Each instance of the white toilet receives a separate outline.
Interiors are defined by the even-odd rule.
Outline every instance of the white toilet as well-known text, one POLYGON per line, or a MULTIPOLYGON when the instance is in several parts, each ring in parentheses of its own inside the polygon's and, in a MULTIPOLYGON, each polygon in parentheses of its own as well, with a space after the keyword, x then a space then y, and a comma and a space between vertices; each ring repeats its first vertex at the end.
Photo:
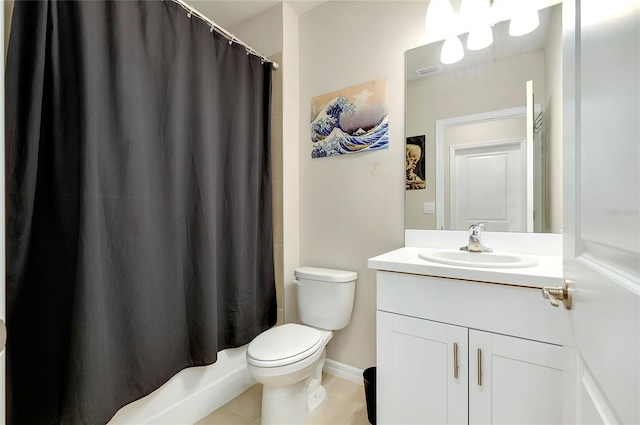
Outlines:
POLYGON ((325 359, 325 348, 334 331, 344 328, 351 320, 357 272, 309 267, 302 267, 295 270, 295 282, 298 286, 298 306, 301 321, 304 325, 290 323, 272 328, 258 335, 248 346, 247 357, 249 371, 257 381, 263 384, 261 424, 301 424, 313 414, 326 399, 326 390, 321 386, 322 372, 325 359))

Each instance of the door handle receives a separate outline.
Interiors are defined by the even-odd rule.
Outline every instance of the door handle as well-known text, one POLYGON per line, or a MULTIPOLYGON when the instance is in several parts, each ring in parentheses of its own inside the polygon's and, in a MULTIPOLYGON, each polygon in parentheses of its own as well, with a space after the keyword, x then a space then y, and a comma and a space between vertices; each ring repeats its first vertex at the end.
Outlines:
POLYGON ((558 307, 561 300, 564 305, 565 309, 570 310, 572 307, 572 289, 569 287, 574 283, 570 279, 564 279, 562 287, 551 287, 543 286, 541 289, 543 298, 548 299, 553 307, 558 307))

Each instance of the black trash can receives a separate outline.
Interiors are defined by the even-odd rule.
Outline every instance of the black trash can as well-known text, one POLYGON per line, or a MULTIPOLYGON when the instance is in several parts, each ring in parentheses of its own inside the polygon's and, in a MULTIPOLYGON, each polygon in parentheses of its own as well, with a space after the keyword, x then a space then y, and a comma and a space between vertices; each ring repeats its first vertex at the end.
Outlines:
POLYGON ((372 367, 365 369, 363 373, 365 394, 367 410, 367 414, 370 424, 375 425, 376 423, 376 367, 372 367))

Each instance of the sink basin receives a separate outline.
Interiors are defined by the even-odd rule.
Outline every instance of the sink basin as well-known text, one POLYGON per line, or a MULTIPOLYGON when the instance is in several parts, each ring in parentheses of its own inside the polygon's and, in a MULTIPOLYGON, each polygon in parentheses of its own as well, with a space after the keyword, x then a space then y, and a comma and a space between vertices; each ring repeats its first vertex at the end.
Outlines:
POLYGON ((417 255, 422 259, 433 262, 450 265, 466 267, 505 268, 523 268, 536 266, 539 262, 533 257, 516 254, 489 252, 481 252, 483 253, 455 250, 428 250, 422 251, 417 255))

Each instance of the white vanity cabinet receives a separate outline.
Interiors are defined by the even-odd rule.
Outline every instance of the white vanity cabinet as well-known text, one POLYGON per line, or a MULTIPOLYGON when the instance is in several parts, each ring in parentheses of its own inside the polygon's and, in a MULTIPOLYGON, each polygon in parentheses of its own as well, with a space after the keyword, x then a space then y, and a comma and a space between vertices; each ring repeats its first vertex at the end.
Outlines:
POLYGON ((562 423, 562 355, 560 323, 562 310, 550 308, 536 288, 379 271, 377 275, 377 417, 379 424, 404 424, 489 423, 520 424, 562 423))

